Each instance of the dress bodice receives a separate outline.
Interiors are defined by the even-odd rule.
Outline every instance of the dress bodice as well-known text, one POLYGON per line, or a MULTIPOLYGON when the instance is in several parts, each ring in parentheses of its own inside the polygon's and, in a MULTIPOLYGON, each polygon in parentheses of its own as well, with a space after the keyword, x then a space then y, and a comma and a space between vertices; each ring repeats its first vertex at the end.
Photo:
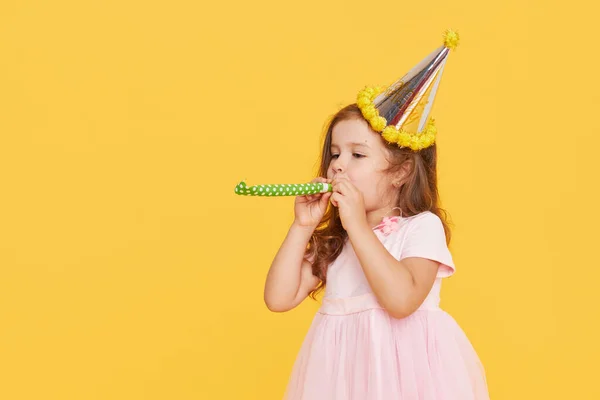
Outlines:
MULTIPOLYGON (((428 295, 419 309, 426 309, 439 308, 442 277, 450 276, 454 271, 454 266, 443 235, 443 245, 440 241, 440 232, 441 222, 435 214, 428 212, 424 212, 408 218, 392 217, 385 220, 373 230, 384 246, 396 259, 400 260, 408 256, 419 256, 433 259, 440 262, 440 267, 435 281, 428 295), (422 226, 430 230, 437 230, 427 236, 422 226), (417 246, 413 243, 415 239, 420 241, 417 246), (417 237, 409 236, 414 233, 417 237), (444 246, 445 251, 439 247, 444 246)), ((347 240, 341 253, 328 267, 327 276, 327 282, 322 309, 334 313, 336 308, 345 308, 339 312, 345 313, 349 307, 353 309, 370 308, 381 308, 377 302, 350 241, 347 240)))

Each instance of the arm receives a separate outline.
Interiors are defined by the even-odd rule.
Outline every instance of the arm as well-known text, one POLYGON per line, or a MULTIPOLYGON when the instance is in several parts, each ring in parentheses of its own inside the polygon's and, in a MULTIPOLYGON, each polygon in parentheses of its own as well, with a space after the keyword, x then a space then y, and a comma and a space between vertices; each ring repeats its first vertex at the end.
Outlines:
POLYGON ((390 315, 396 318, 403 318, 411 314, 422 304, 432 287, 436 277, 439 263, 425 258, 417 257, 408 257, 399 261, 391 255, 367 224, 358 226, 347 233, 370 286, 381 305, 387 310, 390 315))
POLYGON ((307 261, 303 260, 306 248, 314 229, 300 225, 294 222, 275 257, 267 275, 264 292, 264 300, 269 310, 276 312, 283 312, 291 310, 301 303, 318 284, 320 280, 312 274, 312 265, 307 261))

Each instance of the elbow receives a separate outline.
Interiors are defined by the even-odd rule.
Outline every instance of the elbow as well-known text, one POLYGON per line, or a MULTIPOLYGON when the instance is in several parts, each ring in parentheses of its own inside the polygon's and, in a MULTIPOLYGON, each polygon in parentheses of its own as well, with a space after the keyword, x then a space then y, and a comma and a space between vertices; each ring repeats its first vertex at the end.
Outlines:
POLYGON ((266 304, 268 310, 272 312, 278 313, 282 313, 288 311, 288 308, 280 306, 281 305, 266 304))
POLYGON ((390 316, 396 319, 402 319, 407 317, 414 313, 416 309, 413 305, 408 302, 404 301, 395 301, 389 303, 391 304, 384 305, 384 307, 390 316))
POLYGON ((288 311, 290 308, 280 302, 273 301, 265 297, 264 302, 268 310, 272 312, 280 313, 288 311))
POLYGON ((402 319, 407 317, 412 314, 412 312, 408 312, 404 310, 400 309, 388 309, 388 314, 393 318, 398 319, 402 319))

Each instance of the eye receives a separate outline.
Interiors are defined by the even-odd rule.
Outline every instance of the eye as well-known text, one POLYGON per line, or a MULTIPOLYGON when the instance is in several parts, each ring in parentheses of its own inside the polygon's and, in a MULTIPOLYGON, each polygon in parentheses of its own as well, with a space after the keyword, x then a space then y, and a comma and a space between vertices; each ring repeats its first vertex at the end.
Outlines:
POLYGON ((331 157, 333 159, 337 158, 339 155, 335 154, 332 154, 331 157))
POLYGON ((353 153, 353 156, 357 157, 355 158, 360 158, 364 157, 364 155, 356 153, 353 153))

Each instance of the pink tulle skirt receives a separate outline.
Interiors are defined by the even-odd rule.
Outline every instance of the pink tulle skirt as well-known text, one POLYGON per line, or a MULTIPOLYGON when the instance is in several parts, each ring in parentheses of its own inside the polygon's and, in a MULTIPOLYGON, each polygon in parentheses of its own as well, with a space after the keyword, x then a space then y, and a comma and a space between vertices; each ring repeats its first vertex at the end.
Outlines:
POLYGON ((324 298, 324 304, 315 316, 295 362, 285 396, 285 400, 383 400, 392 399, 415 400, 488 400, 489 396, 483 367, 474 349, 465 334, 453 318, 440 308, 420 309, 404 319, 394 319, 372 299, 362 303, 364 308, 337 298, 335 303, 324 298))

